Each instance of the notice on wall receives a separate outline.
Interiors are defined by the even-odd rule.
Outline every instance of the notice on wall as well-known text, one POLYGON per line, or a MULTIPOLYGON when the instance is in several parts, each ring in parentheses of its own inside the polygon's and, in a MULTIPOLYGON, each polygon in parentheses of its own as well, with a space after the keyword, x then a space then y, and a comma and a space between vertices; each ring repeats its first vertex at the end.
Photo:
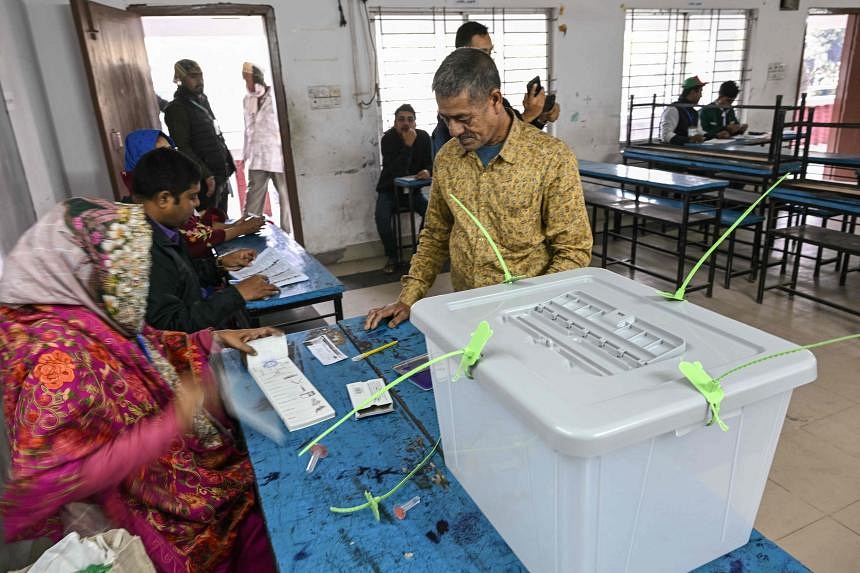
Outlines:
POLYGON ((768 64, 767 81, 779 81, 785 79, 785 64, 781 62, 773 62, 768 64))
POLYGON ((311 109, 329 109, 341 107, 341 87, 338 85, 320 86, 308 86, 308 95, 311 109))

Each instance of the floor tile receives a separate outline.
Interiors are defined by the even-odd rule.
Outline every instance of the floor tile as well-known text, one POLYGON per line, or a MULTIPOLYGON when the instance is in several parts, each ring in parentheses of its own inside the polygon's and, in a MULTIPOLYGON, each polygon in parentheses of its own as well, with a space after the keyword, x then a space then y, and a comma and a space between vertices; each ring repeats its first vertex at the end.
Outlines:
POLYGON ((833 518, 860 536, 860 500, 833 514, 833 518))
POLYGON ((810 505, 772 481, 768 480, 763 497, 755 523, 755 528, 762 532, 768 538, 775 541, 808 525, 824 516, 824 513, 810 505))
POLYGON ((858 403, 823 387, 818 381, 798 387, 794 390, 786 419, 794 423, 806 424, 826 417, 856 405, 858 403))
POLYGON ((779 485, 804 501, 827 513, 839 510, 860 499, 860 459, 849 456, 845 452, 802 430, 794 432, 786 432, 781 437, 769 478, 779 485))
POLYGON ((860 442, 857 438, 860 433, 860 404, 807 424, 802 429, 824 442, 860 459, 860 442))
POLYGON ((860 569, 860 536, 831 518, 826 517, 780 540, 779 545, 816 573, 854 573, 860 569))

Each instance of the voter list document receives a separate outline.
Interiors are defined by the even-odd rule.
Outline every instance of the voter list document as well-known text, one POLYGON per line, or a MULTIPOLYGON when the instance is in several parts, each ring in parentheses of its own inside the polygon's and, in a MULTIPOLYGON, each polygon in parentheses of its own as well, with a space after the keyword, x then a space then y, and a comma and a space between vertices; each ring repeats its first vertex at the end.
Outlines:
POLYGON ((271 284, 280 287, 308 280, 308 276, 296 269, 280 256, 277 250, 268 247, 257 255, 254 261, 249 266, 230 272, 233 280, 240 281, 256 274, 262 274, 266 276, 271 284))
POLYGON ((327 401, 311 383, 289 357, 287 341, 286 336, 275 336, 254 340, 247 343, 257 351, 257 356, 247 355, 248 370, 275 410, 284 422, 289 431, 295 431, 334 417, 335 411, 327 401))

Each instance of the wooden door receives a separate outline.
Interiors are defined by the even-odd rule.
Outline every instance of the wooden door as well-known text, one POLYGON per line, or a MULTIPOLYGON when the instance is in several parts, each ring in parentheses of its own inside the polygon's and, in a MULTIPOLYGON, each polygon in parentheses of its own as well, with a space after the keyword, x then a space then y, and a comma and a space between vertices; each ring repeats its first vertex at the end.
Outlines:
POLYGON ((72 0, 71 5, 81 47, 107 166, 111 174, 114 195, 117 199, 128 194, 121 178, 124 162, 124 139, 129 132, 144 128, 160 129, 156 97, 152 84, 140 15, 83 0, 72 0))

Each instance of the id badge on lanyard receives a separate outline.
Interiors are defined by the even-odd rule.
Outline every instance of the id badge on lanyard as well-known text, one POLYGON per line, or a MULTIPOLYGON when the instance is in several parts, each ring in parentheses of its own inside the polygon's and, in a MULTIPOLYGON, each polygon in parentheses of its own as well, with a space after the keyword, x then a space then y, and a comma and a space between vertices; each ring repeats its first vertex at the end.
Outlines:
POLYGON ((216 135, 221 136, 222 134, 220 127, 215 117, 203 106, 192 100, 188 101, 206 113, 212 123, 214 129, 216 133, 216 135))

